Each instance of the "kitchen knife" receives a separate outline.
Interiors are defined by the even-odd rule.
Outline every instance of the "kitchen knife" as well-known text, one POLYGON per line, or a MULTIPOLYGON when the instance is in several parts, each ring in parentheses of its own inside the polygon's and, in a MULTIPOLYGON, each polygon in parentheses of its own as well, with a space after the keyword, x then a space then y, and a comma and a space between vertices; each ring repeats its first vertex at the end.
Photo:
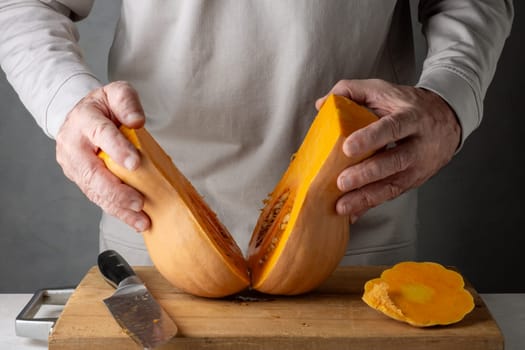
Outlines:
POLYGON ((148 291, 144 284, 123 257, 113 250, 107 250, 99 254, 98 259, 98 267, 107 282, 117 289, 112 296, 104 300, 104 302, 114 318, 128 335, 145 348, 154 348, 167 342, 177 334, 177 327, 173 321, 148 291))

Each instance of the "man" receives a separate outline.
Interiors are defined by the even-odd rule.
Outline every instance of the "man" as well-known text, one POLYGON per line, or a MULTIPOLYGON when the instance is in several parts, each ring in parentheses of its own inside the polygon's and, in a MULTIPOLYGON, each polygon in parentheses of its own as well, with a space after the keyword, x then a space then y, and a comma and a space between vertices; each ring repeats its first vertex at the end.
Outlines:
POLYGON ((95 154, 100 148, 129 169, 138 167, 138 154, 117 130, 119 123, 134 127, 146 126, 225 223, 241 247, 245 249, 263 199, 279 179, 314 117, 324 98, 317 99, 328 92, 347 96, 378 114, 381 120, 347 138, 342 151, 349 156, 380 149, 373 157, 340 173, 337 184, 343 193, 334 210, 353 221, 349 246, 343 263, 390 263, 415 257, 417 188, 447 163, 481 121, 483 97, 495 71, 497 60, 509 31, 513 15, 512 1, 420 1, 419 16, 429 49, 420 78, 416 79, 408 1, 306 1, 285 0, 277 1, 124 1, 109 60, 109 77, 115 82, 103 87, 86 66, 81 56, 73 21, 87 16, 93 2, 88 0, 0 1, 0 62, 8 78, 35 119, 49 136, 57 139, 57 159, 66 174, 94 202, 106 211, 101 222, 100 249, 115 248, 135 264, 150 263, 140 235, 132 234, 149 228, 149 217, 142 211, 143 197, 110 174, 95 154))

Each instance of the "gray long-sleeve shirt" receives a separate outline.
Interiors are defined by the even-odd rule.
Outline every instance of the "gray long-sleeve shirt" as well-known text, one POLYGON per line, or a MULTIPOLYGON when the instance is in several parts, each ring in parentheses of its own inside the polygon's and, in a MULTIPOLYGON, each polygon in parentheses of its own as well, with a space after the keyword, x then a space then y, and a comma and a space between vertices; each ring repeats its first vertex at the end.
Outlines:
MULTIPOLYGON (((462 128, 462 142, 481 122, 484 96, 495 70, 497 60, 510 29, 513 13, 512 1, 482 0, 419 1, 419 16, 428 45, 428 54, 420 77, 415 77, 409 1, 377 0, 304 0, 254 1, 220 0, 124 1, 109 60, 110 79, 130 81, 139 92, 147 117, 147 127, 171 156, 173 160, 198 189, 233 234, 241 248, 245 249, 264 198, 280 178, 315 114, 314 100, 326 93, 339 79, 380 78, 403 84, 416 84, 440 94, 456 112, 462 128)), ((54 137, 70 109, 92 89, 101 85, 84 62, 77 43, 78 35, 72 21, 87 16, 92 5, 91 0, 0 0, 0 64, 22 101, 48 135, 54 137)), ((352 228, 346 263, 387 263, 414 258, 417 193, 412 191, 367 212, 352 228)), ((105 214, 101 222, 101 247, 115 247, 135 264, 149 262, 142 240, 130 227, 105 214)))

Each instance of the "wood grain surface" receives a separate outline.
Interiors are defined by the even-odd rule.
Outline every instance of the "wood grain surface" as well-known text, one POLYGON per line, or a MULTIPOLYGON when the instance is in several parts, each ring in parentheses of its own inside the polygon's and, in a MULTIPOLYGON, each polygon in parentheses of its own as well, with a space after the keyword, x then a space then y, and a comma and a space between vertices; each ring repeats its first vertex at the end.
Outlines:
MULTIPOLYGON (((249 292, 222 299, 206 299, 189 295, 173 287, 152 267, 137 267, 136 272, 141 277, 152 294, 172 317, 179 328, 179 334, 161 349, 368 349, 481 350, 503 350, 503 336, 484 303, 473 288, 468 287, 475 299, 476 307, 463 321, 451 326, 421 329, 393 320, 370 308, 361 299, 364 284, 367 280, 377 277, 387 267, 381 266, 340 267, 319 289, 306 295, 291 297, 278 297, 249 292)), ((90 269, 73 294, 49 337, 49 349, 141 349, 120 328, 108 311, 102 300, 115 292, 103 279, 96 267, 90 269)))

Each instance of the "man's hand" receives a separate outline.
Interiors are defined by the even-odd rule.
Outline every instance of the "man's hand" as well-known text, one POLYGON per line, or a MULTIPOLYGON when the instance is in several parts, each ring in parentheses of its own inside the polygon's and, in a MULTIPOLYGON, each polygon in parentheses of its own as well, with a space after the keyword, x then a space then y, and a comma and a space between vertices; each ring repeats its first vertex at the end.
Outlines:
POLYGON ((131 128, 138 128, 144 125, 145 117, 137 93, 127 82, 115 82, 93 91, 80 101, 68 115, 56 138, 56 157, 66 176, 75 183, 88 198, 108 213, 122 220, 139 231, 143 231, 149 227, 150 223, 148 216, 142 211, 144 201, 142 195, 132 188, 124 184, 107 169, 102 160, 97 157, 98 150, 102 149, 115 161, 131 170, 136 168, 140 161, 138 152, 134 147, 118 130, 118 126, 123 124, 131 128))
MULTIPOLYGON (((378 121, 350 135, 343 144, 343 152, 348 156, 358 156, 372 150, 380 150, 371 157, 358 164, 349 167, 342 171, 337 180, 338 187, 344 193, 335 206, 340 215, 349 215, 353 223, 369 209, 399 196, 403 193, 422 184, 436 173, 441 168, 450 161, 459 144, 461 132, 455 113, 443 99, 433 92, 418 88, 396 85, 380 80, 344 80, 337 83, 329 93, 345 96, 368 108, 381 118, 378 121)), ((327 96, 315 102, 318 110, 327 96)))

